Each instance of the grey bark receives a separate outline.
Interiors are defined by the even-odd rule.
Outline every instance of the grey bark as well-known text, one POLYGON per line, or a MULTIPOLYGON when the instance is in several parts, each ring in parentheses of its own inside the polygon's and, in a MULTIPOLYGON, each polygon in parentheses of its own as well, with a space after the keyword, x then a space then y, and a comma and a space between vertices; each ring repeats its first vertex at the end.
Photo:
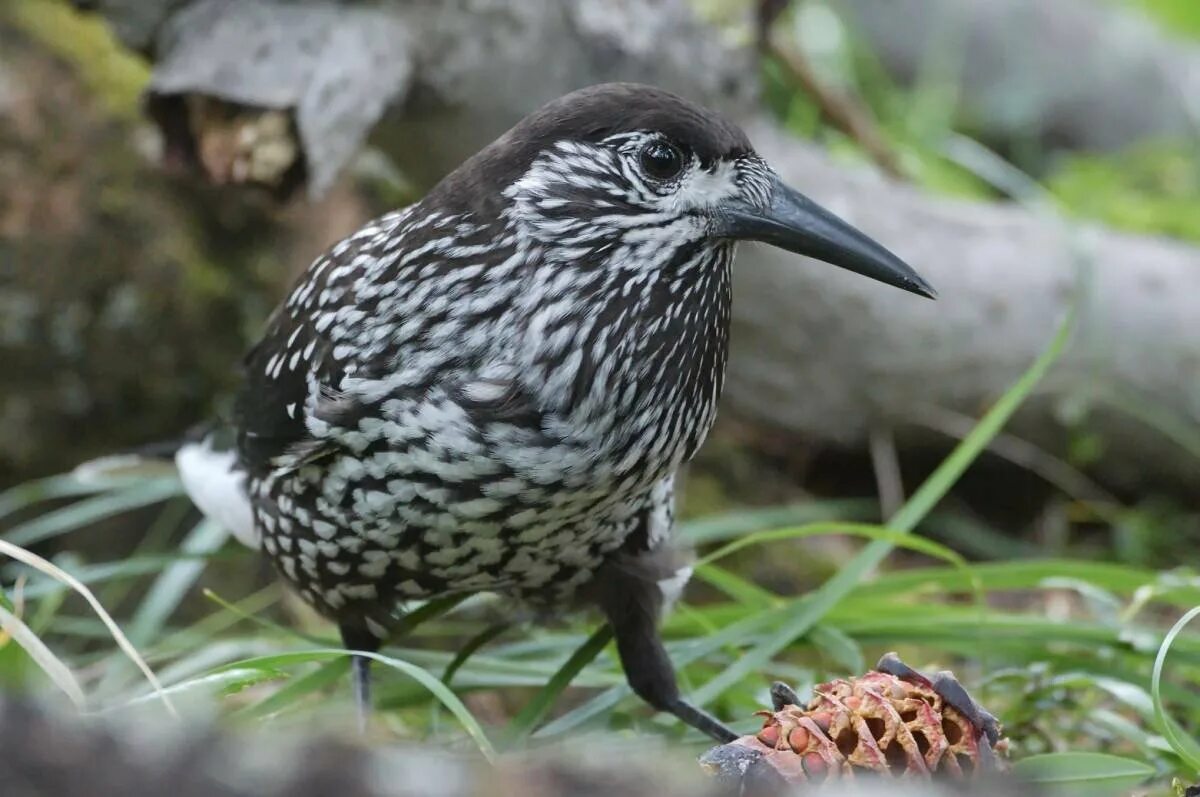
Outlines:
POLYGON ((404 16, 371 7, 341 7, 327 3, 248 3, 237 0, 209 0, 190 4, 162 24, 155 50, 160 54, 149 88, 152 112, 160 116, 170 111, 162 104, 204 88, 204 93, 243 106, 290 110, 308 165, 309 192, 323 195, 387 108, 401 97, 413 72, 411 30, 404 16))
MULTIPOLYGON (((744 121, 758 147, 788 180, 875 235, 913 263, 942 293, 939 303, 922 301, 813 262, 763 248, 750 248, 737 263, 735 340, 725 408, 741 416, 827 441, 858 445, 875 425, 902 425, 931 405, 975 415, 1004 390, 1046 345, 1074 295, 1080 295, 1081 321, 1070 350, 1043 396, 1023 411, 1018 428, 1041 444, 1058 451, 1071 425, 1089 411, 1088 428, 1102 433, 1109 447, 1109 473, 1119 479, 1195 475, 1198 461, 1182 436, 1150 432, 1124 412, 1111 412, 1111 396, 1132 397, 1187 430, 1200 424, 1200 325, 1193 321, 1200 289, 1200 251, 1164 241, 1069 227, 1052 216, 1006 205, 944 201, 834 163, 820 149, 786 135, 754 105, 749 55, 722 43, 718 33, 693 19, 684 0, 530 0, 517 4, 488 0, 439 3, 414 0, 363 11, 379 15, 379 29, 403 28, 393 56, 413 68, 406 92, 389 83, 394 100, 373 138, 404 173, 427 185, 539 103, 588 82, 631 78, 659 84, 726 110, 744 121)), ((292 93, 287 65, 256 63, 253 40, 230 49, 206 27, 177 26, 158 45, 160 67, 153 91, 227 94, 274 79, 292 93), (208 69, 186 67, 188 60, 208 62, 208 69)), ((354 138, 362 122, 328 125, 329 135, 354 138)), ((905 439, 915 443, 946 443, 935 435, 910 428, 905 439)), ((272 4, 275 11, 284 27, 297 4, 272 4)), ((228 8, 221 0, 201 0, 193 7, 228 8)), ((329 149, 347 152, 344 140, 329 149)), ((314 69, 306 59, 298 71, 314 69)))

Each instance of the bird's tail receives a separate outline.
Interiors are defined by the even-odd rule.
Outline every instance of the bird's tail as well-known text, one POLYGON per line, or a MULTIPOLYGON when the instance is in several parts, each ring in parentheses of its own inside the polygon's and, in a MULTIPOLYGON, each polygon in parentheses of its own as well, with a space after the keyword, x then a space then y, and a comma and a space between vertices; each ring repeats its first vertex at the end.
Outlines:
POLYGON ((253 548, 259 548, 259 537, 254 525, 251 503, 246 488, 246 473, 240 466, 228 431, 208 427, 194 431, 182 439, 151 444, 86 462, 76 467, 74 474, 79 480, 91 483, 129 477, 154 477, 177 473, 185 491, 196 507, 209 519, 225 527, 242 543, 253 548))

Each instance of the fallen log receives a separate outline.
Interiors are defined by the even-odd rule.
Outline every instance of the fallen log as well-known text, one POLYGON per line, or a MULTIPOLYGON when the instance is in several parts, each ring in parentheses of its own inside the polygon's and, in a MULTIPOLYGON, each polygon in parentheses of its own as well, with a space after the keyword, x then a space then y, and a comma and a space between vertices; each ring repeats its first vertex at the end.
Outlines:
POLYGON ((801 147, 767 121, 749 126, 751 138, 786 178, 891 247, 929 279, 940 293, 936 304, 895 296, 828 269, 756 246, 742 254, 735 277, 735 327, 726 400, 736 413, 820 439, 861 446, 872 428, 900 425, 902 442, 936 445, 932 430, 920 424, 931 406, 974 416, 1001 394, 1048 344, 1071 305, 1079 317, 1069 347, 1044 385, 1017 417, 1012 430, 1052 451, 1065 451, 1072 431, 1083 428, 1102 436, 1105 453, 1096 466, 1112 483, 1130 485, 1168 477, 1186 483, 1200 474, 1200 311, 1194 291, 1200 288, 1200 251, 1177 242, 1123 234, 1008 205, 938 199, 862 171, 848 171, 813 149, 801 147))

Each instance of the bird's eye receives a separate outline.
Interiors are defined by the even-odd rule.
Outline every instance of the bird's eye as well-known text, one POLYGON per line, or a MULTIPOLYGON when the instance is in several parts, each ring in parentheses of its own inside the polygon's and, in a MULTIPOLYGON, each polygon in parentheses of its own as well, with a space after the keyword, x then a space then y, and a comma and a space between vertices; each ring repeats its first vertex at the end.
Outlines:
POLYGON ((660 180, 666 180, 676 177, 684 168, 684 157, 679 148, 668 142, 660 140, 648 142, 640 151, 639 156, 641 168, 648 176, 660 180))

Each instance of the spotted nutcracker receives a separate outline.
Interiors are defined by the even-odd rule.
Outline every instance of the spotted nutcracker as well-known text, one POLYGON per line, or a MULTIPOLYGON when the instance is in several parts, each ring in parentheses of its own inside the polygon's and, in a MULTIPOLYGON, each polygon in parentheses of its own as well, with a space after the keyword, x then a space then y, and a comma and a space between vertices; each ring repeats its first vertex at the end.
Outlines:
MULTIPOLYGON (((611 625, 629 684, 645 701, 724 742, 735 737, 722 723, 682 699, 657 629, 660 612, 681 590, 691 571, 672 540, 674 475, 698 450, 713 422, 725 373, 731 304, 731 266, 738 240, 760 241, 833 264, 922 296, 934 296, 927 282, 888 250, 784 184, 739 128, 718 114, 661 90, 629 83, 586 88, 544 105, 454 171, 418 203, 375 219, 316 260, 299 280, 245 361, 245 377, 232 420, 237 445, 222 451, 209 437, 181 448, 176 457, 185 486, 199 508, 263 551, 292 589, 337 624, 348 649, 373 652, 388 638, 407 601, 488 590, 537 605, 595 604, 611 625)), ((369 658, 357 657, 354 672, 360 710, 369 705, 369 658)))

